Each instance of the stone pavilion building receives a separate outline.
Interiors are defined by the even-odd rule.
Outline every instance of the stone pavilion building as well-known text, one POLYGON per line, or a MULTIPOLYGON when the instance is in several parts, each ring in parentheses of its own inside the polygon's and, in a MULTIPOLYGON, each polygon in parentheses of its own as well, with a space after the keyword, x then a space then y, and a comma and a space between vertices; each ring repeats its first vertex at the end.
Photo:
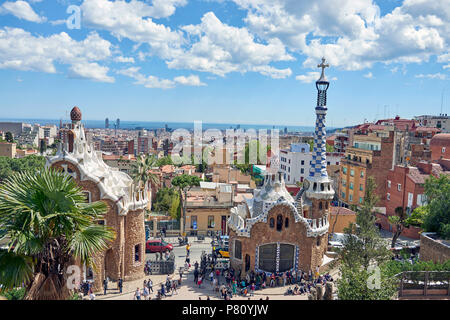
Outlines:
POLYGON ((107 276, 112 280, 116 280, 121 277, 125 281, 138 279, 144 276, 145 252, 145 241, 144 210, 149 202, 149 193, 148 188, 137 190, 131 178, 127 174, 105 164, 103 160, 101 151, 95 151, 92 145, 87 144, 84 127, 81 121, 82 115, 79 107, 74 107, 71 112, 71 127, 67 133, 65 141, 60 142, 56 155, 47 158, 47 167, 56 168, 69 174, 85 192, 88 202, 104 201, 108 207, 108 211, 102 220, 97 223, 112 227, 116 233, 116 237, 107 250, 94 257, 96 269, 83 266, 83 280, 92 280, 94 284, 94 289, 99 290, 102 286, 103 281, 107 276))
POLYGON ((321 63, 318 67, 322 68, 322 74, 316 85, 318 92, 314 146, 312 163, 308 177, 304 181, 303 186, 294 199, 286 189, 282 173, 279 170, 279 160, 276 155, 272 155, 270 166, 266 174, 263 187, 253 199, 247 200, 245 204, 232 208, 228 224, 230 231, 230 258, 232 267, 236 270, 241 270, 243 275, 250 271, 273 273, 297 270, 308 271, 314 271, 318 266, 322 266, 328 243, 328 238, 330 202, 335 194, 327 172, 325 118, 327 110, 326 103, 326 97, 329 83, 324 74, 324 69, 328 66, 323 58, 321 63))

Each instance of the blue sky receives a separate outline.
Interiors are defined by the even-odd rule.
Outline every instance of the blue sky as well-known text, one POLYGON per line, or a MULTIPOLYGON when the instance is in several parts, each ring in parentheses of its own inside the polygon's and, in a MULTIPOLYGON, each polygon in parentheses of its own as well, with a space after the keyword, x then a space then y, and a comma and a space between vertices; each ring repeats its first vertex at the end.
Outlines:
POLYGON ((331 66, 326 72, 331 83, 328 95, 328 126, 347 126, 398 114, 403 117, 441 113, 441 97, 444 92, 443 113, 450 113, 450 0, 427 1, 423 0, 324 0, 320 1, 298 0, 70 0, 39 0, 17 1, 0 1, 0 118, 65 118, 68 110, 76 104, 81 108, 85 119, 109 119, 187 122, 201 120, 205 122, 293 125, 314 125, 316 92, 314 82, 318 77, 320 58, 325 55, 331 66), (81 9, 80 29, 70 29, 66 22, 71 15, 66 11, 71 4, 81 9))

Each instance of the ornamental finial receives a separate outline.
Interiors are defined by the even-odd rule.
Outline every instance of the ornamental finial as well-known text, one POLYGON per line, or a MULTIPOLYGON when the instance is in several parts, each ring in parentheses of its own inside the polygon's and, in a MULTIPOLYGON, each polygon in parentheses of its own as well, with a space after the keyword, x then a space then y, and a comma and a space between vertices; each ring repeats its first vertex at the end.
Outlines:
POLYGON ((319 80, 320 81, 326 81, 326 78, 324 73, 325 69, 325 68, 330 67, 328 63, 327 65, 325 62, 326 60, 323 56, 322 58, 322 63, 317 66, 318 68, 322 68, 322 71, 321 76, 319 80))

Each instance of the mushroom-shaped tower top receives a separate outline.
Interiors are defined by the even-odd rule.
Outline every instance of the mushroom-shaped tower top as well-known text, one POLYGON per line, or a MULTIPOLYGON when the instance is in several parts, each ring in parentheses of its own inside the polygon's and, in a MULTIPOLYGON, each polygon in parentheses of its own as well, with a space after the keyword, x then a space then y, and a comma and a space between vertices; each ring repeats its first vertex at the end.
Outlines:
POLYGON ((76 106, 71 110, 70 116, 72 121, 81 121, 82 117, 82 114, 80 109, 76 106))

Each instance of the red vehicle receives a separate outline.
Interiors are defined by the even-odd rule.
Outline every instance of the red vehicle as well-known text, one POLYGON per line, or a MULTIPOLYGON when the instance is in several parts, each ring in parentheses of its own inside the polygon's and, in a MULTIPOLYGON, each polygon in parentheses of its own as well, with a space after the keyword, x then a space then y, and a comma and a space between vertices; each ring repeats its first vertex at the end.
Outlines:
POLYGON ((166 252, 169 252, 173 250, 173 245, 164 241, 158 240, 148 240, 146 243, 146 253, 166 252))

